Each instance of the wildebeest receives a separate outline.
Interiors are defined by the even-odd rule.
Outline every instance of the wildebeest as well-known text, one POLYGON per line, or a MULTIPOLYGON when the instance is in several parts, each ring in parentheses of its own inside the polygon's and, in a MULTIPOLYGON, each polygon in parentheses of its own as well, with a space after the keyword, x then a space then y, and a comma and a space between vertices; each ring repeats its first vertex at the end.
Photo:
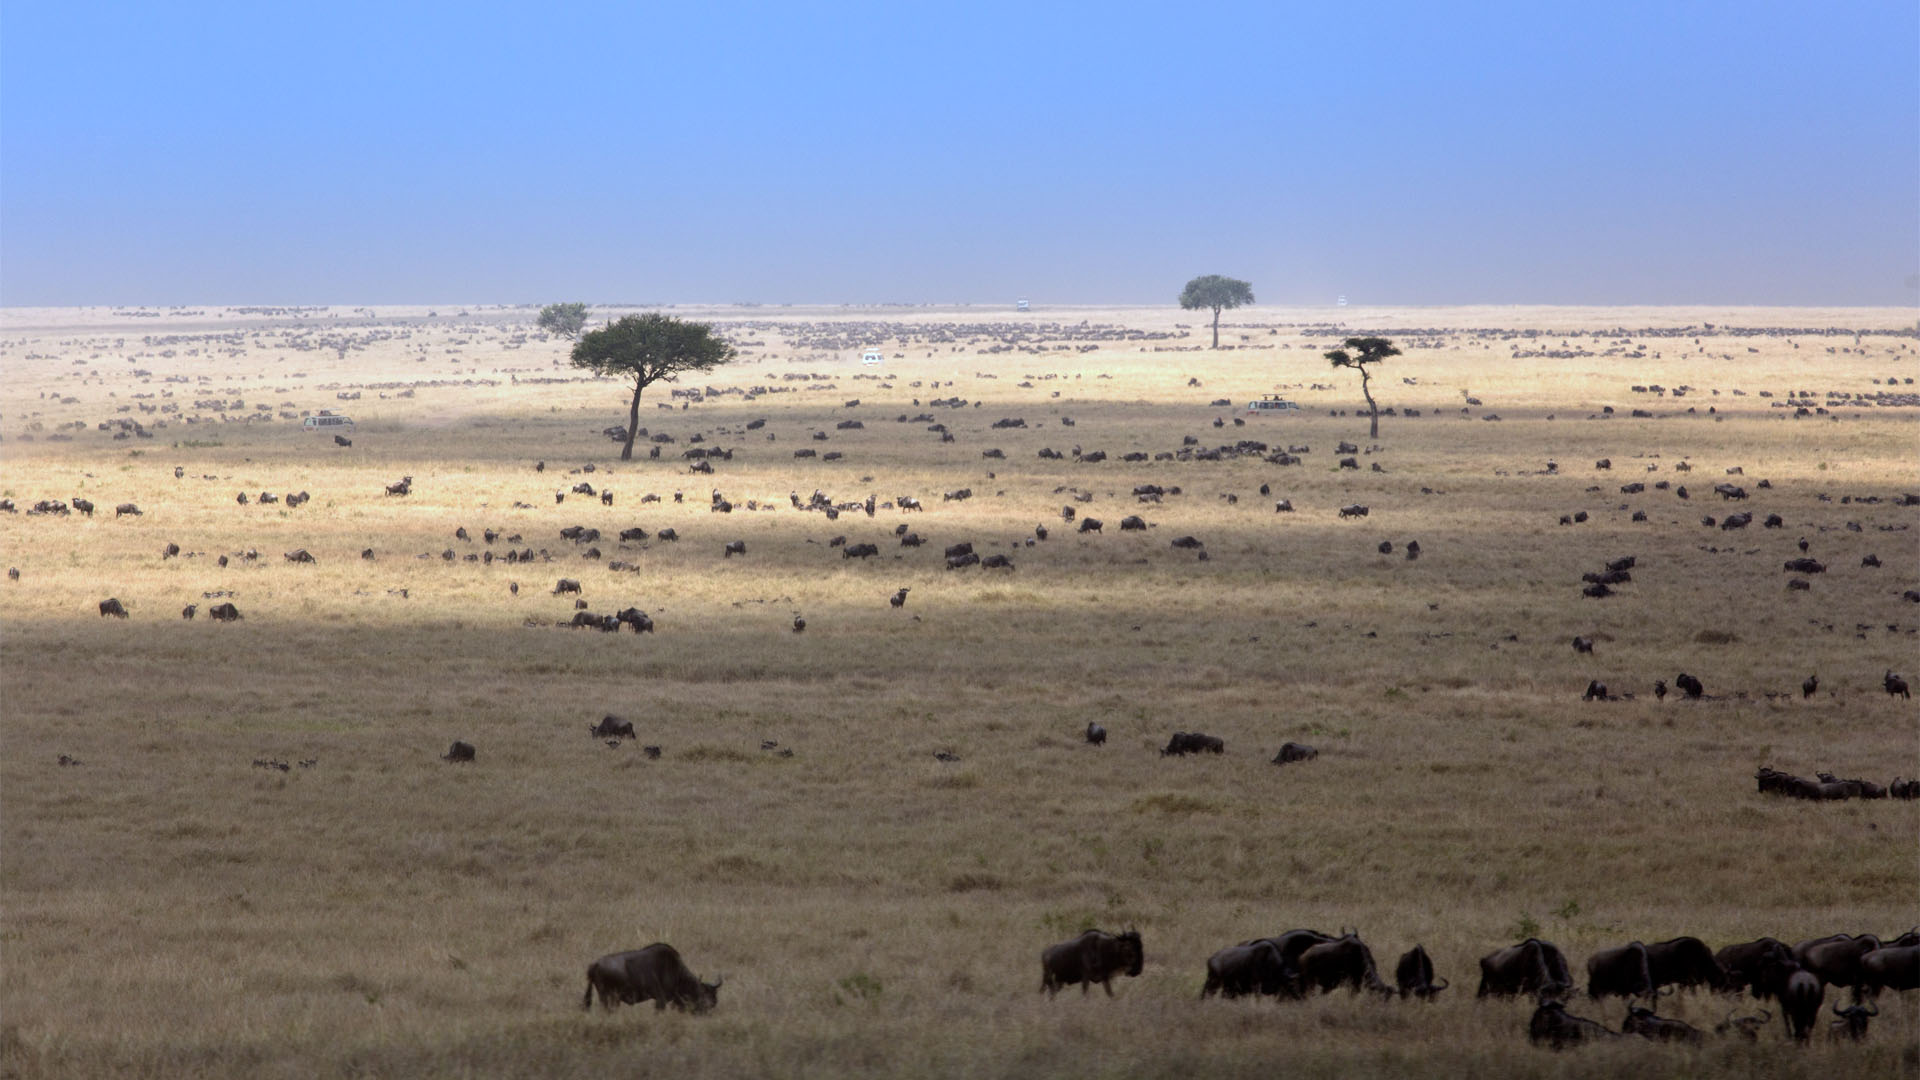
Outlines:
POLYGON ((1302 979, 1307 986, 1317 988, 1324 993, 1330 993, 1342 985, 1347 986, 1352 994, 1357 994, 1364 988, 1389 997, 1395 992, 1378 978, 1376 966, 1370 950, 1353 930, 1334 940, 1313 945, 1300 954, 1299 965, 1302 979))
POLYGON ((1602 950, 1592 955, 1588 960, 1589 982, 1586 993, 1591 998, 1598 999, 1610 996, 1633 997, 1652 994, 1654 990, 1650 969, 1647 948, 1641 942, 1635 941, 1625 946, 1602 950))
POLYGON ((551 594, 556 595, 568 593, 578 594, 582 592, 580 583, 576 580, 563 578, 558 580, 551 594))
MULTIPOLYGON (((604 632, 611 632, 617 630, 619 625, 618 621, 611 616, 603 616, 595 614, 589 611, 581 610, 574 614, 569 625, 576 629, 581 628, 598 629, 604 632)), ((578 603, 584 604, 585 600, 578 603)))
POLYGON ((1087 743, 1095 745, 1103 745, 1107 737, 1106 729, 1098 723, 1090 721, 1087 726, 1085 736, 1087 743))
POLYGON ((875 557, 879 552, 877 545, 870 543, 861 543, 847 546, 842 552, 843 559, 875 557))
POLYGON ((305 563, 312 564, 316 562, 315 558, 305 549, 297 549, 282 554, 287 561, 295 563, 305 563))
POLYGON ((389 496, 406 496, 410 494, 412 476, 405 476, 399 482, 385 486, 385 494, 389 496))
POLYGON ((1757 1042, 1760 1029, 1771 1020, 1771 1012, 1763 1009, 1758 1016, 1735 1017, 1730 1010, 1727 1019, 1715 1026, 1715 1033, 1724 1036, 1737 1034, 1749 1042, 1757 1042))
POLYGON ((1311 760, 1317 758, 1319 752, 1314 747, 1294 742, 1287 742, 1281 747, 1271 762, 1275 764, 1283 764, 1311 760))
POLYGON ((1351 504, 1340 508, 1338 514, 1340 518, 1359 517, 1366 517, 1369 513, 1369 507, 1358 504, 1351 504))
POLYGON ((129 617, 127 611, 121 601, 116 598, 109 598, 98 603, 100 617, 112 616, 124 619, 129 617))
POLYGON ((1870 1012, 1867 1006, 1857 1004, 1843 1010, 1836 1001, 1831 1010, 1839 1019, 1831 1022, 1829 1032, 1830 1038, 1836 1040, 1844 1038, 1854 1041, 1863 1041, 1867 1036, 1870 1017, 1878 1015, 1877 1007, 1873 1007, 1870 1012))
POLYGON ((701 1013, 717 1006, 717 993, 724 981, 723 976, 708 984, 695 977, 675 949, 666 943, 655 943, 642 949, 606 955, 593 962, 588 969, 583 1008, 590 1011, 596 991, 603 1009, 610 1010, 614 1003, 635 1004, 651 1000, 659 1012, 671 1005, 677 1009, 701 1013))
POLYGON ((1577 653, 1592 654, 1594 645, 1593 639, 1589 637, 1579 636, 1575 636, 1572 640, 1572 647, 1577 653))
POLYGON ((1757 990, 1764 985, 1766 993, 1778 999, 1783 1011, 1783 1019, 1790 1037, 1803 1043, 1809 1039, 1825 993, 1825 984, 1790 957, 1784 960, 1772 955, 1763 959, 1755 985, 1757 990))
POLYGON ((945 565, 947 570, 955 570, 978 564, 981 560, 977 554, 969 552, 958 556, 950 556, 945 559, 945 565))
POLYGON ((1793 957, 1802 967, 1825 983, 1838 987, 1853 988, 1856 1003, 1861 997, 1861 958, 1867 953, 1880 947, 1879 939, 1869 934, 1850 936, 1842 933, 1801 942, 1793 947, 1793 957))
POLYGON ((903 587, 890 597, 889 602, 890 606, 896 609, 903 607, 910 589, 907 587, 903 587))
POLYGON ((1419 999, 1431 1002, 1435 995, 1447 988, 1451 984, 1446 980, 1442 980, 1436 985, 1434 981, 1434 967, 1423 946, 1417 944, 1414 948, 1400 957, 1395 968, 1397 992, 1403 1000, 1410 993, 1419 999))
POLYGON ((1186 550, 1199 549, 1204 547, 1204 543, 1194 536, 1186 535, 1177 538, 1170 542, 1171 547, 1186 550))
POLYGON ((1148 527, 1144 518, 1137 515, 1129 515, 1121 520, 1120 525, 1121 531, 1143 531, 1148 527))
POLYGON ((143 511, 134 503, 128 502, 117 505, 115 511, 116 518, 124 516, 143 516, 143 511))
POLYGON ((1530 1041, 1537 1045, 1545 1044, 1556 1050, 1584 1042, 1617 1038, 1616 1034, 1597 1022, 1565 1013, 1565 1002, 1543 999, 1530 1019, 1528 1031, 1530 1041))
POLYGON ((1702 682, 1698 678, 1683 672, 1676 677, 1675 684, 1688 698, 1697 699, 1703 696, 1704 688, 1702 682))
POLYGON ((1229 999, 1249 994, 1298 996, 1298 970, 1289 965, 1272 940, 1263 939, 1247 944, 1227 947, 1213 954, 1207 962, 1207 977, 1200 996, 1203 1000, 1217 993, 1229 999))
POLYGON ((983 559, 980 564, 983 569, 1014 569, 1014 565, 1009 556, 1002 554, 992 554, 983 559))
POLYGON ((656 538, 662 541, 671 542, 676 542, 678 538, 676 529, 670 527, 659 529, 656 534, 656 538))
POLYGON ((632 722, 610 714, 596 724, 590 726, 590 734, 599 738, 635 738, 632 722))
POLYGON ((1585 585, 1582 590, 1582 595, 1591 598, 1603 598, 1614 595, 1614 591, 1607 585, 1598 583, 1585 585))
POLYGON ((1683 936, 1646 945, 1648 967, 1654 990, 1671 985, 1686 988, 1705 986, 1716 992, 1726 989, 1727 974, 1708 947, 1698 938, 1683 936))
POLYGON ((1218 754, 1224 752, 1224 742, 1221 738, 1198 733, 1176 732, 1171 738, 1167 747, 1161 751, 1162 756, 1172 755, 1176 756, 1194 753, 1209 752, 1218 754))
POLYGON ((95 508, 93 503, 83 498, 75 497, 69 501, 72 509, 81 512, 90 518, 95 508))
POLYGON ((1109 997, 1113 996, 1110 981, 1117 972, 1136 978, 1143 970, 1144 956, 1141 938, 1136 929, 1115 935, 1094 928, 1069 941, 1047 947, 1042 954, 1043 981, 1040 989, 1052 997, 1061 988, 1077 983, 1083 985, 1083 997, 1096 982, 1101 984, 1109 997))
POLYGON ((1910 699, 1909 687, 1906 681, 1888 669, 1883 678, 1883 687, 1890 697, 1895 696, 1910 699))
POLYGON ((333 439, 336 446, 345 447, 350 447, 353 442, 343 436, 336 434, 333 439))
POLYGON ((1912 944, 1890 944, 1864 953, 1859 960, 1859 989, 1873 995, 1884 988, 1902 992, 1920 988, 1920 947, 1912 944))
POLYGON ((1089 516, 1081 519, 1077 531, 1081 533, 1094 532, 1101 532, 1103 523, 1100 520, 1089 516))
POLYGON ((1582 701, 1606 701, 1608 697, 1607 687, 1602 683, 1596 680, 1591 680, 1582 696, 1582 701))
POLYGON ((441 757, 451 763, 473 762, 475 758, 475 748, 469 743, 457 740, 451 744, 447 753, 441 757))
POLYGON ((729 558, 737 554, 743 556, 746 554, 746 546, 743 540, 736 540, 724 544, 723 555, 724 558, 729 558))
POLYGON ((194 619, 198 608, 198 604, 188 604, 182 610, 182 616, 183 620, 190 620, 194 619))
POLYGON ((1803 699, 1812 697, 1817 690, 1818 686, 1818 679, 1817 674, 1813 674, 1803 681, 1801 689, 1802 689, 1803 699))
POLYGON ((235 605, 230 602, 224 602, 213 606, 209 610, 209 616, 217 621, 227 622, 240 620, 242 616, 235 605))
POLYGON ((1622 1024, 1621 1033, 1638 1035, 1654 1041, 1678 1041, 1698 1044, 1703 1040, 1703 1034, 1699 1030, 1680 1020, 1659 1017, 1650 1009, 1638 1006, 1630 1006, 1628 1014, 1622 1024))
POLYGON ((1496 951, 1480 959, 1482 979, 1475 997, 1566 993, 1574 984, 1564 955, 1558 947, 1535 938, 1496 951))
POLYGON ((630 607, 619 612, 613 617, 617 622, 624 623, 631 627, 635 634, 655 632, 655 622, 643 611, 634 607, 630 607))

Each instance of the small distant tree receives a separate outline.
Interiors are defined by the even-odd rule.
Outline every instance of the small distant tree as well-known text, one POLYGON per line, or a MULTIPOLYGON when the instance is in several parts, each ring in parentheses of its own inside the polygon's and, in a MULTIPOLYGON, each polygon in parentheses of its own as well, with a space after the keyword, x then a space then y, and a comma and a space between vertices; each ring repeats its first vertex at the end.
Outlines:
POLYGON ((1369 393, 1370 374, 1367 366, 1401 354, 1400 350, 1393 346, 1389 339, 1378 337, 1356 337, 1345 339, 1343 348, 1324 353, 1334 368, 1353 368, 1361 375, 1363 394, 1370 408, 1370 438, 1378 439, 1378 405, 1369 393))
POLYGON ((1179 299, 1180 307, 1189 310, 1212 309, 1212 348, 1217 349, 1220 312, 1255 303, 1250 283, 1218 275, 1206 275, 1189 280, 1179 299))
POLYGON ((571 351, 572 366, 590 369, 599 375, 631 379, 632 391, 626 439, 620 459, 630 461, 638 425, 639 407, 643 390, 657 381, 674 382, 683 372, 704 372, 733 359, 738 354, 732 346, 714 336, 710 325, 679 320, 659 313, 627 316, 584 334, 571 351))
POLYGON ((570 339, 578 336, 585 327, 587 316, 587 305, 582 302, 549 304, 542 309, 537 319, 537 325, 549 334, 570 339))

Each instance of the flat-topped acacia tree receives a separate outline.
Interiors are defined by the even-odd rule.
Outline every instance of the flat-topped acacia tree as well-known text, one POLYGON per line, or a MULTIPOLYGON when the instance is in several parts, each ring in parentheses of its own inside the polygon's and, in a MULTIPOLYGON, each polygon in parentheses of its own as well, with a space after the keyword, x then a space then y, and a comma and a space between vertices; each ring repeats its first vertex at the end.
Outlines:
POLYGON ((538 328, 557 337, 576 338, 584 328, 587 320, 587 305, 582 302, 548 304, 540 312, 537 319, 538 328))
POLYGON ((1212 348, 1218 349, 1219 316, 1222 310, 1253 304, 1254 299, 1250 283, 1218 275, 1206 275, 1189 280, 1179 299, 1181 307, 1188 310, 1211 309, 1213 315, 1212 330, 1212 348))
POLYGON ((631 379, 632 391, 626 437, 620 459, 630 461, 638 425, 639 407, 644 388, 658 381, 674 382, 684 372, 705 372, 736 357, 736 349, 713 334, 711 325, 685 321, 658 313, 626 316, 584 334, 572 349, 571 364, 604 376, 631 379))
POLYGON ((1370 376, 1367 365, 1383 361, 1389 357, 1401 355, 1401 351, 1392 345, 1389 339, 1378 337, 1352 337, 1345 340, 1342 347, 1323 354, 1335 368, 1351 368, 1360 372, 1363 394, 1370 407, 1370 438, 1377 439, 1379 409, 1369 390, 1370 376))

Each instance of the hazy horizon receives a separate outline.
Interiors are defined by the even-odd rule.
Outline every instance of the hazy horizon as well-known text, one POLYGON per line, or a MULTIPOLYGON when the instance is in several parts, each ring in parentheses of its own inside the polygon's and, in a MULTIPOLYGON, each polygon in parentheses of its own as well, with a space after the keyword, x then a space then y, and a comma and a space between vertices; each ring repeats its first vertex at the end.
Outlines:
POLYGON ((1191 276, 1213 272, 1250 280, 1263 307, 1537 306, 1912 307, 1920 303, 1920 10, 1909 4, 1612 6, 1603 10, 1486 6, 1456 12, 1388 3, 1299 12, 1250 5, 1191 11, 980 5, 960 17, 874 5, 837 6, 830 15, 726 5, 636 13, 614 4, 535 14, 510 6, 328 7, 322 17, 277 9, 12 7, 0 14, 0 306, 379 305, 549 302, 835 306, 1164 306, 1191 276))

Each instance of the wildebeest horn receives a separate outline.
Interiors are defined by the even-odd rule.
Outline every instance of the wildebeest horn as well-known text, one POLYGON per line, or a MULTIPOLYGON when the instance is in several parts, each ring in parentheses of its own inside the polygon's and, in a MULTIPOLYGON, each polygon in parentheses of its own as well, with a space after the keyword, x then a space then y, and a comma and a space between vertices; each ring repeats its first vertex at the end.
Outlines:
POLYGON ((1438 985, 1433 985, 1429 987, 1432 992, 1437 992, 1446 989, 1450 984, 1449 980, 1442 978, 1438 985))

